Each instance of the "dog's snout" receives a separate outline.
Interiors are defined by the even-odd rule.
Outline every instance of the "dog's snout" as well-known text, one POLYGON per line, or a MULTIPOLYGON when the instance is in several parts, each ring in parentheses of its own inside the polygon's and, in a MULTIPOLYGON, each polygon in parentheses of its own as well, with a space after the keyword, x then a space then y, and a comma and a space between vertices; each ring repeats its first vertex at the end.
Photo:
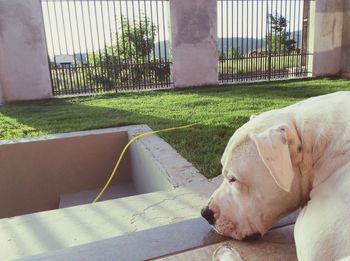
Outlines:
POLYGON ((206 219, 210 225, 214 225, 215 221, 214 214, 214 212, 207 206, 205 207, 201 210, 201 213, 202 217, 206 219))

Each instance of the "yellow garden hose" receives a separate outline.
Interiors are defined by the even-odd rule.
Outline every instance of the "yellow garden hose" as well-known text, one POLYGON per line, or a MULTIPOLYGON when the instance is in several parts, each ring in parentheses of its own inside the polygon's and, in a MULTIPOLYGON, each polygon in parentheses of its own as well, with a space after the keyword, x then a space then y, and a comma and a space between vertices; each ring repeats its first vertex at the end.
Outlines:
POLYGON ((92 203, 94 203, 98 201, 108 187, 111 181, 115 175, 121 161, 128 147, 135 141, 143 137, 151 135, 162 132, 170 131, 187 128, 191 127, 195 125, 198 125, 198 123, 194 123, 196 124, 192 124, 183 126, 169 128, 155 131, 146 132, 137 136, 133 137, 127 144, 120 155, 118 160, 108 180, 103 188, 97 196, 93 201, 92 203))

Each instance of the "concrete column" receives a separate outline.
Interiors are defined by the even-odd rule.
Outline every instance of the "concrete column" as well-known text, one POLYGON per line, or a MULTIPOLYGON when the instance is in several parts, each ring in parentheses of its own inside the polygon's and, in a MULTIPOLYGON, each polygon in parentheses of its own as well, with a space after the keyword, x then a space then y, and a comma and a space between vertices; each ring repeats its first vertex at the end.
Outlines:
MULTIPOLYGON (((315 41, 315 23, 316 5, 316 1, 310 1, 309 4, 308 31, 308 39, 307 52, 311 54, 315 53, 314 52, 314 48, 315 44, 314 39, 315 41)), ((307 59, 307 71, 311 73, 308 74, 308 76, 312 76, 313 68, 313 55, 309 55, 307 59)))
POLYGON ((0 83, 0 104, 1 106, 4 102, 3 95, 3 93, 1 85, 1 81, 0 83))
POLYGON ((0 83, 2 87, 4 100, 7 102, 18 100, 28 100, 48 98, 51 97, 51 85, 48 64, 47 52, 42 13, 40 0, 0 0, 0 83))
POLYGON ((346 0, 344 2, 343 24, 342 54, 341 68, 342 72, 342 76, 347 77, 345 78, 350 78, 350 1, 346 0))
POLYGON ((314 48, 313 71, 314 76, 337 75, 341 73, 341 53, 342 41, 343 19, 343 0, 316 0, 315 17, 314 48))
POLYGON ((173 77, 175 88, 216 84, 218 84, 218 65, 217 42, 217 0, 170 0, 172 40, 173 77))

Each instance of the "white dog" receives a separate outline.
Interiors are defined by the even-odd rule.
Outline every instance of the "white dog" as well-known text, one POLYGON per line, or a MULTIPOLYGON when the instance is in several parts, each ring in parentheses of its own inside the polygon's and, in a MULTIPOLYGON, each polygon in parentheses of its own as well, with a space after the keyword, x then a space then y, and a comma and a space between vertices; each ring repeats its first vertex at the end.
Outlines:
POLYGON ((350 256, 350 92, 337 92, 337 93, 311 98, 304 101, 282 109, 266 112, 254 117, 234 133, 227 146, 221 160, 223 168, 224 181, 221 185, 213 194, 207 207, 202 210, 202 214, 214 227, 218 233, 240 240, 248 236, 256 234, 264 235, 278 220, 300 207, 303 207, 295 225, 294 235, 299 260, 336 260, 350 256))

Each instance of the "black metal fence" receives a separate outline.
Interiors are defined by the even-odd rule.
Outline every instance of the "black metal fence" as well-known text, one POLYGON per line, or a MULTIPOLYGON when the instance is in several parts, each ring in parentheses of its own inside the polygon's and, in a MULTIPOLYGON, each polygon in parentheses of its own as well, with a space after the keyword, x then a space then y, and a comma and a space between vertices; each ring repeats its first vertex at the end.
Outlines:
POLYGON ((168 28, 169 22, 168 12, 169 4, 168 0, 127 0, 123 1, 117 0, 41 0, 47 41, 53 95, 63 95, 114 91, 168 88, 172 86, 171 73, 171 62, 169 52, 169 32, 168 28))
POLYGON ((312 54, 308 52, 309 0, 217 0, 218 18, 218 39, 219 61, 219 78, 221 83, 264 80, 298 77, 305 77, 310 75, 309 68, 309 59, 312 54))

